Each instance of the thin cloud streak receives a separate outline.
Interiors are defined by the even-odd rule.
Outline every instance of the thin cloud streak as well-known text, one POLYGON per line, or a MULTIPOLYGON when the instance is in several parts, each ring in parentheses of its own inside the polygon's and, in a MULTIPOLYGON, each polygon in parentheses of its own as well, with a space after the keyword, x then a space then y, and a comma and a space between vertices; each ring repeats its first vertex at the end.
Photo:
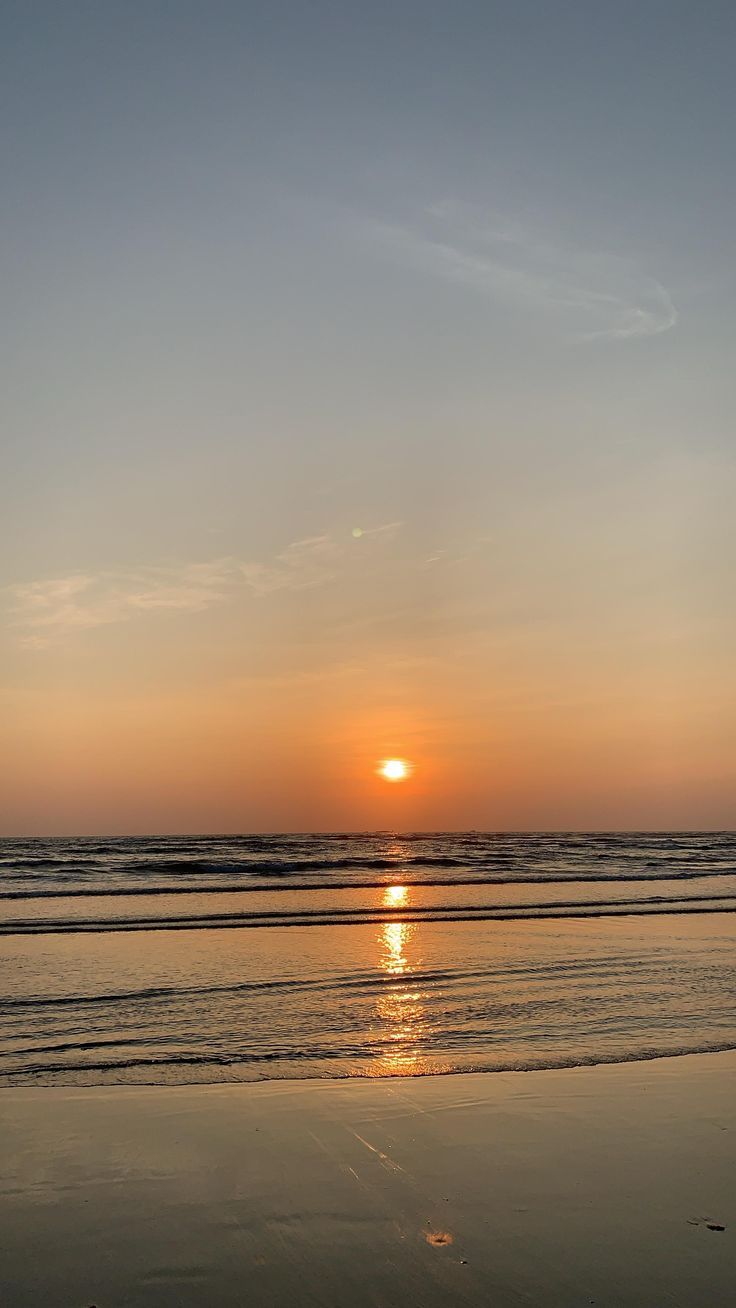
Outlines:
MULTIPOLYGON (((300 591, 329 584, 343 572, 351 542, 324 535, 295 540, 269 562, 250 562, 231 557, 170 567, 150 567, 129 571, 104 571, 98 574, 80 573, 6 586, 10 627, 17 630, 23 648, 38 649, 60 641, 78 631, 129 621, 149 612, 202 613, 245 592, 258 599, 279 591, 300 591)), ((402 524, 392 523, 364 530, 364 538, 391 541, 402 524)))
POLYGON ((72 632, 129 620, 148 611, 160 610, 197 612, 208 608, 224 598, 231 566, 227 559, 208 563, 184 565, 180 568, 148 568, 133 572, 105 572, 98 574, 74 574, 67 577, 46 579, 9 586, 6 591, 10 601, 10 625, 28 633, 21 642, 28 648, 38 648, 72 632))
POLYGON ((397 259, 436 278, 464 285, 501 303, 523 307, 539 315, 553 316, 572 340, 619 340, 656 336, 676 326, 678 314, 667 289, 653 277, 642 274, 631 261, 609 254, 572 250, 536 238, 517 226, 490 221, 472 207, 446 202, 431 207, 412 225, 378 221, 361 222, 362 233, 397 259))

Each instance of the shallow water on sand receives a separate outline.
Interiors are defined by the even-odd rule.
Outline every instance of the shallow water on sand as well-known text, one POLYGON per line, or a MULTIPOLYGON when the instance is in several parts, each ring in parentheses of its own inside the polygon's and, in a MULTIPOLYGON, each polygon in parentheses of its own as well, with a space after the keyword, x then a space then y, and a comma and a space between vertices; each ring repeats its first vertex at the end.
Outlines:
POLYGON ((736 837, 728 834, 493 835, 463 833, 428 835, 197 837, 4 841, 0 846, 1 1084, 178 1083, 282 1078, 409 1075, 622 1061, 736 1046, 736 837))

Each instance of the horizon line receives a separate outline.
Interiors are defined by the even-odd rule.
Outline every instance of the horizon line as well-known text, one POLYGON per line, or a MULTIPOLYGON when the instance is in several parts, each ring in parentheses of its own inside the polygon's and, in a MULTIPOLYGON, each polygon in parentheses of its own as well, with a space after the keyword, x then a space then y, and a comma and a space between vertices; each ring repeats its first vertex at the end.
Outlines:
POLYGON ((0 840, 165 840, 177 838, 202 839, 273 838, 286 836, 320 838, 339 838, 349 836, 388 836, 419 837, 465 835, 470 834, 481 836, 559 836, 710 835, 736 835, 736 827, 698 827, 572 828, 479 828, 473 827, 441 828, 353 828, 326 830, 313 829, 263 830, 135 832, 112 832, 107 831, 66 833, 1 833, 0 840))

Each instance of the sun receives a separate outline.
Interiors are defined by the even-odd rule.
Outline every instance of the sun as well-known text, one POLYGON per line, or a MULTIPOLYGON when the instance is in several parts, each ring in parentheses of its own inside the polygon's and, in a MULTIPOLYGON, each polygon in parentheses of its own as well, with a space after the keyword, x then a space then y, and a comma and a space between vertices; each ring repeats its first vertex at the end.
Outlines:
POLYGON ((379 775, 388 781, 397 782, 405 780, 411 771, 409 763, 405 760, 397 758, 392 758, 381 761, 377 770, 379 775))

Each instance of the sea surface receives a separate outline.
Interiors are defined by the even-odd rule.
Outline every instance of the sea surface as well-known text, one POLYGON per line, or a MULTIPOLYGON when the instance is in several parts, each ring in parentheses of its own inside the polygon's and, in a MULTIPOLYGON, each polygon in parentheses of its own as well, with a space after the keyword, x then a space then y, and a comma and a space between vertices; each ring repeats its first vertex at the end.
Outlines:
POLYGON ((0 842, 0 1085, 179 1083, 319 1077, 403 1076, 471 1070, 495 1071, 623 1061, 736 1047, 736 834, 492 834, 470 833, 47 839, 13 839, 0 842))

